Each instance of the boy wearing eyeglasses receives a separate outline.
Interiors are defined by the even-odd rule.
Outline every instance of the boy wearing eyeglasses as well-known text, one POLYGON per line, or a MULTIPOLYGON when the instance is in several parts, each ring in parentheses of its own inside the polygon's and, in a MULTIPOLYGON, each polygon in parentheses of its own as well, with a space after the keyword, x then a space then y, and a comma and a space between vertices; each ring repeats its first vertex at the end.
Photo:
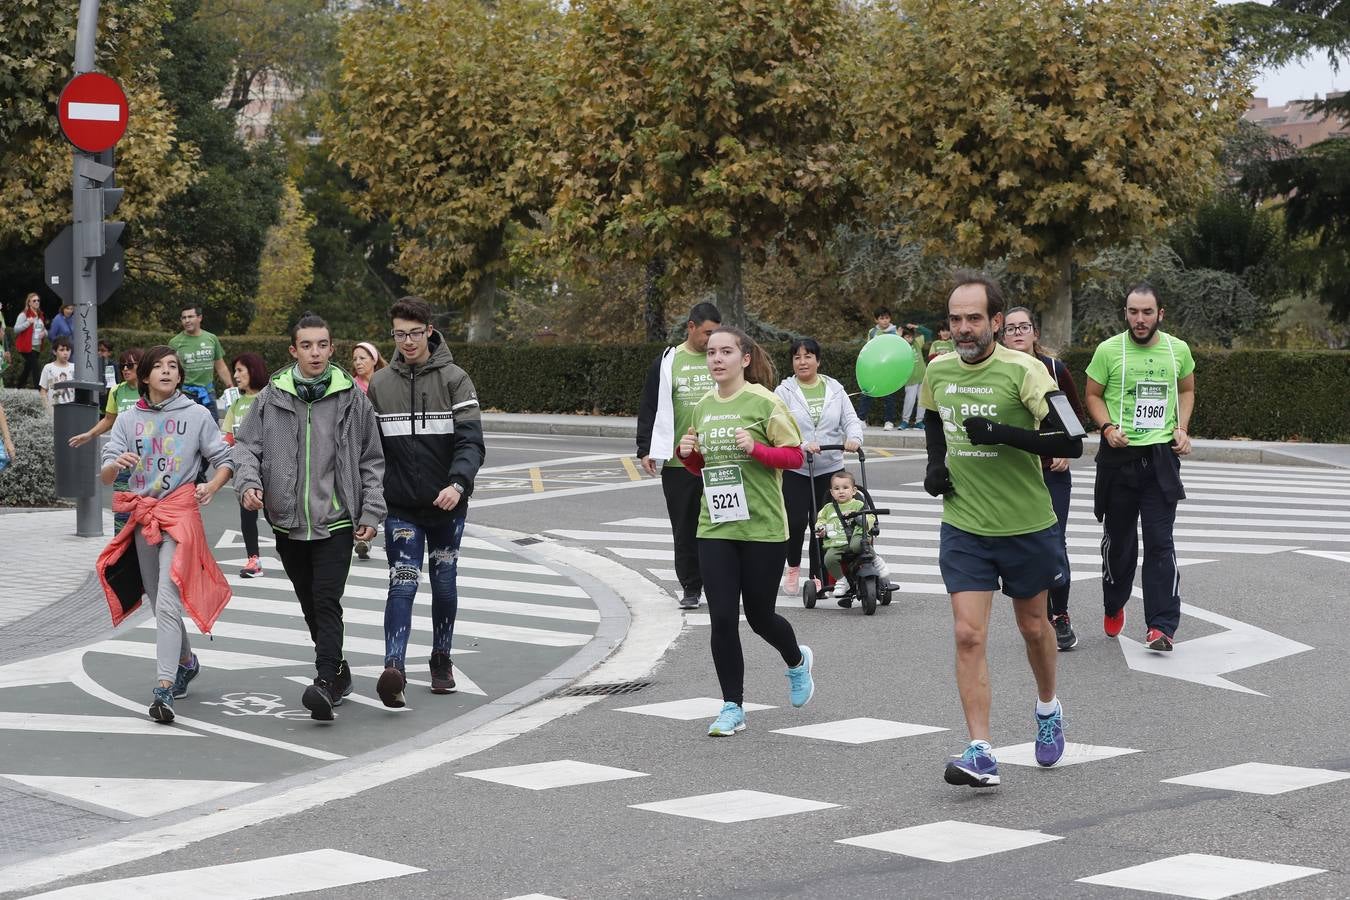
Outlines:
POLYGON ((374 373, 369 383, 368 396, 377 413, 386 462, 384 492, 388 507, 384 544, 391 574, 385 612, 386 666, 377 683, 377 693, 386 707, 405 707, 406 656, 413 606, 425 560, 430 559, 432 651, 429 661, 432 694, 450 694, 455 688, 450 653, 457 606, 457 560, 466 518, 468 499, 485 454, 478 397, 469 375, 455 363, 442 335, 433 328, 431 307, 419 297, 403 297, 389 309, 396 351, 388 366, 374 373))

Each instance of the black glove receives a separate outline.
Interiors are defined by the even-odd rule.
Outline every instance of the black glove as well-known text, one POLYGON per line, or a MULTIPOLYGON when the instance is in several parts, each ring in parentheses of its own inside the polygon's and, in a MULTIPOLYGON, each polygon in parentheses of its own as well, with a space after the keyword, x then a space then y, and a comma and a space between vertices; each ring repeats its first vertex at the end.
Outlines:
POLYGON ((923 484, 925 491, 934 497, 955 494, 954 486, 951 480, 949 471, 945 464, 928 467, 923 484))
POLYGON ((975 416, 965 418, 963 423, 968 437, 971 443, 977 445, 988 445, 1007 442, 999 432, 1007 427, 983 417, 975 416))

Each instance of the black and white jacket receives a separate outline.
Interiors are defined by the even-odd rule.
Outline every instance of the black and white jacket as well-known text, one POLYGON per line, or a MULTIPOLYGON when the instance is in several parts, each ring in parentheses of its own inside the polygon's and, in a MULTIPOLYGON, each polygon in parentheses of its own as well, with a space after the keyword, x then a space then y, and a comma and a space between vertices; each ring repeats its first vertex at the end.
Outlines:
POLYGON ((477 473, 485 458, 480 409, 474 385, 466 372, 455 363, 439 332, 430 333, 430 355, 426 363, 415 367, 405 362, 401 353, 396 353, 389 366, 376 372, 370 380, 367 396, 376 410, 385 457, 384 495, 390 514, 427 527, 465 516, 477 473), (445 511, 432 505, 439 492, 451 484, 458 485, 464 496, 452 511, 445 511))

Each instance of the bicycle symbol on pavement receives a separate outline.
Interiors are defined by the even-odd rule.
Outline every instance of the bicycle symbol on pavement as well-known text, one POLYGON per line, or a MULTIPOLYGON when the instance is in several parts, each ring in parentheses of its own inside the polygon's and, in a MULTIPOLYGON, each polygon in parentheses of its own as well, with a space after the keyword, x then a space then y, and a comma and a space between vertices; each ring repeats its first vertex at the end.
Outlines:
POLYGON ((302 709, 287 709, 285 703, 279 695, 267 693, 238 692, 222 695, 220 701, 205 701, 202 705, 223 707, 222 714, 230 716, 265 716, 285 719, 310 718, 309 712, 302 709))

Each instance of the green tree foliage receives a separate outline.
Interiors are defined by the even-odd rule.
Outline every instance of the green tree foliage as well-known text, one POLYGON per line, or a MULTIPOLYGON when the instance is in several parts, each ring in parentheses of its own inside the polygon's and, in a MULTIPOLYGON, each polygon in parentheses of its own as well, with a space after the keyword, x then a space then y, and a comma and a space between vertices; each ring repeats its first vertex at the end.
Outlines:
POLYGON ((230 62, 226 108, 236 111, 244 110, 262 92, 283 90, 301 94, 321 84, 336 58, 337 19, 331 7, 346 6, 324 0, 202 0, 198 19, 211 30, 230 62))
POLYGON ((1293 274, 1290 270, 1292 248, 1279 210, 1255 205, 1239 192, 1231 189, 1217 192, 1191 215, 1172 230, 1168 243, 1187 269, 1214 269, 1237 275, 1255 295, 1272 304, 1288 293, 1293 283, 1293 274))
MULTIPOLYGON (((71 76, 78 4, 54 3, 43 0, 0 0, 0 157, 0 279, 22 292, 41 283, 43 247, 71 218, 71 148, 60 133, 55 111, 59 93, 71 76)), ((117 147, 117 178, 127 192, 117 216, 135 225, 154 216, 169 199, 182 191, 190 180, 197 149, 177 129, 174 112, 161 87, 161 69, 167 60, 161 50, 161 30, 170 15, 169 0, 107 0, 101 6, 96 68, 120 80, 132 111, 127 133, 117 147)), ((136 242, 126 241, 129 267, 138 265, 143 250, 136 242)))
MULTIPOLYGON (((1237 4, 1229 9, 1238 45, 1270 66, 1280 66, 1324 52, 1332 67, 1338 69, 1343 57, 1350 56, 1350 0, 1274 0, 1268 3, 1248 2, 1237 4)), ((1334 113, 1350 117, 1350 93, 1337 98, 1324 98, 1313 106, 1314 110, 1334 113)))
POLYGON ((786 236, 785 250, 822 243, 848 194, 846 140, 837 67, 845 36, 840 4, 832 0, 807 0, 789 4, 766 0, 595 0, 571 5, 573 22, 560 53, 553 110, 559 192, 550 218, 558 244, 619 254, 642 263, 658 257, 678 273, 708 275, 717 285, 717 301, 727 321, 746 324, 742 269, 745 258, 762 259, 775 237, 786 236))
POLYGON ((283 334, 298 317, 302 300, 313 279, 313 249, 306 238, 315 218, 306 211, 298 189, 288 180, 283 187, 277 223, 268 230, 260 262, 259 287, 254 303, 254 316, 249 327, 249 334, 283 334))
POLYGON ((172 0, 174 19, 164 27, 164 46, 169 55, 162 65, 162 81, 183 135, 198 147, 197 175, 189 186, 162 206, 159 214, 140 224, 132 240, 145 249, 137 265, 128 265, 128 281, 108 305, 110 321, 129 326, 176 328, 181 304, 196 302, 206 307, 207 329, 233 334, 246 331, 253 314, 252 300, 258 289, 258 264, 268 229, 276 219, 282 179, 282 158, 272 141, 247 146, 237 137, 235 114, 217 104, 232 74, 229 48, 208 21, 197 17, 198 0, 172 0))
POLYGON ((441 305, 469 303, 469 340, 491 338, 497 274, 505 270, 508 229, 514 223, 532 225, 531 212, 546 207, 545 182, 536 163, 536 146, 543 127, 543 93, 558 40, 559 14, 544 0, 431 0, 407 8, 367 8, 348 18, 341 32, 342 67, 334 114, 324 129, 334 159, 368 189, 359 197, 364 213, 387 216, 401 240, 398 267, 412 289, 441 305))
POLYGON ((1284 197, 1284 216, 1289 233, 1308 240, 1308 247, 1302 255, 1302 262, 1313 275, 1312 285, 1338 321, 1350 321, 1350 139, 1338 138, 1314 144, 1295 157, 1271 162, 1270 175, 1274 190, 1284 197))
POLYGON ((1012 270, 1038 275, 1047 340, 1062 345, 1071 339, 1074 262, 1085 262, 1105 248, 1155 236, 1204 196, 1194 188, 1214 182, 1225 140, 1244 108, 1248 70, 1229 53, 1223 22, 1208 0, 1160 0, 1148 3, 1059 3, 1018 0, 905 0, 876 6, 868 34, 873 35, 856 71, 856 113, 868 193, 881 211, 904 210, 911 216, 908 234, 936 252, 972 262, 1003 257, 1012 270))

